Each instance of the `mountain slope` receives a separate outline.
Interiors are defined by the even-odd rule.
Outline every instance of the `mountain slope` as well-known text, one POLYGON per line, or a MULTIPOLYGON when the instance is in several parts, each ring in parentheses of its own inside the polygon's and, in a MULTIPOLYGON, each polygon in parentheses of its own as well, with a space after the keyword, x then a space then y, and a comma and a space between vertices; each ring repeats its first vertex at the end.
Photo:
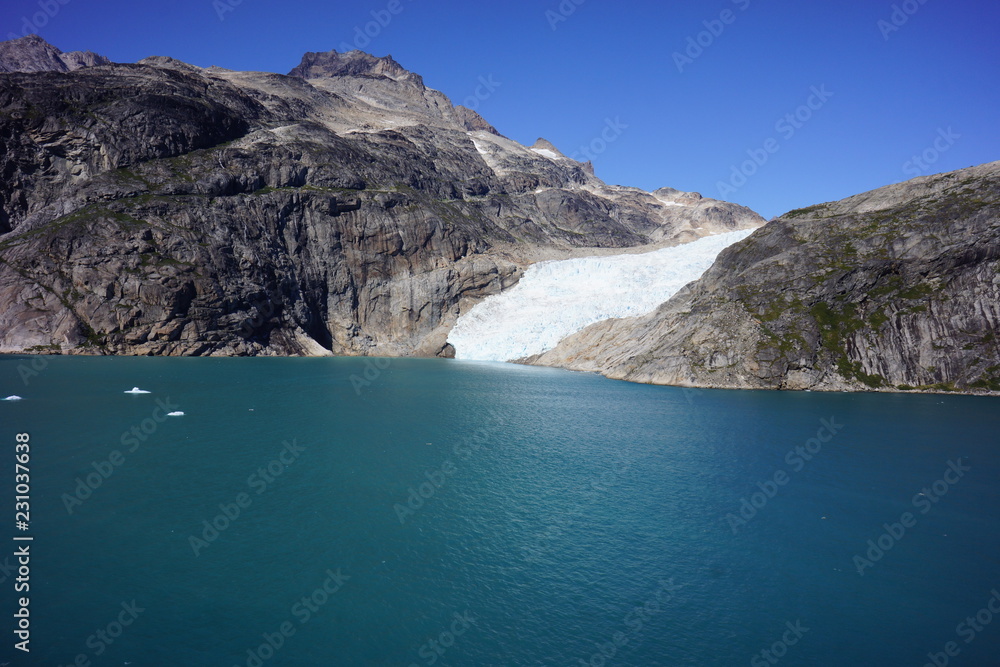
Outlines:
POLYGON ((64 53, 36 35, 32 34, 21 38, 0 43, 0 72, 33 72, 48 71, 67 72, 87 67, 111 64, 107 58, 89 51, 79 51, 64 53))
POLYGON ((592 253, 596 249, 668 246, 715 232, 760 226, 764 220, 746 208, 667 189, 654 193, 601 183, 587 166, 556 154, 552 158, 504 137, 472 111, 458 107, 390 58, 334 53, 306 55, 289 76, 196 67, 165 57, 74 70, 0 74, 0 352, 33 351, 133 354, 299 354, 448 355, 447 333, 462 310, 516 282, 531 261, 592 253))
POLYGON ((555 349, 529 360, 533 363, 601 372, 610 377, 648 383, 711 387, 849 390, 879 389, 1000 390, 1000 349, 996 331, 1000 320, 1000 161, 947 174, 923 177, 842 200, 787 213, 721 253, 712 268, 649 316, 600 322, 562 341, 555 349))

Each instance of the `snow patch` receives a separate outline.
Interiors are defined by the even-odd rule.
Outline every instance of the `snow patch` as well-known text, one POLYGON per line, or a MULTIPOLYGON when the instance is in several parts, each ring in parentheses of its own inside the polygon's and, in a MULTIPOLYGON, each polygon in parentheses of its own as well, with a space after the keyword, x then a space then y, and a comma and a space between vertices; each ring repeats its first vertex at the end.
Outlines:
POLYGON ((723 249, 749 236, 755 230, 741 230, 702 238, 689 243, 648 253, 592 257, 540 262, 530 266, 517 284, 503 293, 488 297, 459 318, 448 339, 455 349, 457 360, 509 361, 541 353, 554 348, 563 338, 603 319, 640 316, 650 313, 689 283, 699 278, 712 264, 723 249))
POLYGON ((551 150, 547 149, 543 149, 531 148, 530 150, 538 154, 551 159, 558 159, 562 156, 560 156, 551 150))
POLYGON ((658 200, 662 204, 666 206, 679 206, 684 207, 689 205, 687 204, 681 203, 665 199, 654 194, 654 198, 658 200))

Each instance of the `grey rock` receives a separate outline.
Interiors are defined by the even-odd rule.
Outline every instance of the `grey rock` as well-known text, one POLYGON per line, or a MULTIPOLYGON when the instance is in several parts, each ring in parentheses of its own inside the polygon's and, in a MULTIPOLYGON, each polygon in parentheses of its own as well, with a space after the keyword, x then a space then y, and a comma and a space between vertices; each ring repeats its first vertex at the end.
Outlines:
POLYGON ((996 338, 1000 314, 1000 161, 951 173, 923 177, 838 201, 789 212, 724 251, 706 274, 648 316, 599 322, 562 341, 556 348, 525 362, 592 371, 630 381, 698 387, 837 390, 1000 391, 1000 341, 996 338))
POLYGON ((746 208, 699 198, 669 206, 660 195, 602 183, 582 164, 563 156, 548 157, 506 138, 389 58, 331 52, 307 55, 290 76, 195 67, 166 57, 60 72, 0 73, 0 307, 0 352, 186 355, 454 355, 445 338, 459 315, 477 302, 516 283, 527 264, 540 259, 670 245, 718 231, 759 226, 765 221, 746 208))
POLYGON ((32 34, 21 38, 0 43, 0 72, 40 72, 44 71, 67 72, 83 68, 112 64, 107 58, 89 51, 77 51, 64 53, 37 35, 32 34))

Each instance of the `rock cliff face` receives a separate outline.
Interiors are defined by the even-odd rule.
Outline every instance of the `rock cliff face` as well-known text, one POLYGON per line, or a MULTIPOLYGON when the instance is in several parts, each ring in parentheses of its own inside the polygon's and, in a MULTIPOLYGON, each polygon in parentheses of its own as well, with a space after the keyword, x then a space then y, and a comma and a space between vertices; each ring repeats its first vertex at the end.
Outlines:
POLYGON ((289 76, 199 68, 160 56, 133 64, 112 64, 96 56, 81 69, 37 54, 57 49, 18 39, 0 49, 5 67, 32 71, 0 73, 0 351, 177 355, 246 354, 448 355, 447 332, 464 308, 516 282, 527 264, 538 259, 588 254, 598 249, 672 245, 714 232, 759 226, 764 221, 749 209, 666 189, 654 193, 601 183, 587 166, 547 149, 530 149, 504 137, 473 111, 457 106, 391 59, 352 53, 307 54, 289 76))
POLYGON ((67 72, 86 67, 111 64, 109 60, 103 56, 87 51, 79 51, 64 53, 33 34, 18 39, 0 43, 0 72, 31 72, 50 71, 67 72))
POLYGON ((610 377, 640 382, 707 387, 842 390, 901 389, 1000 391, 1000 342, 996 336, 1000 316, 1000 161, 943 175, 924 177, 834 202, 786 213, 726 250, 707 273, 649 316, 600 322, 563 340, 555 349, 532 359, 532 363, 600 372, 610 377))

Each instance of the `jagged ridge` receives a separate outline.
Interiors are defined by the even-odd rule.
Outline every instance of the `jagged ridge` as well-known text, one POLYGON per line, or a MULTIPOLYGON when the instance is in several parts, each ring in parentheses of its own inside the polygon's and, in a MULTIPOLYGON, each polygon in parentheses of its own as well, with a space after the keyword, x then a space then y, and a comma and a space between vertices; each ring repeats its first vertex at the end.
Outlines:
POLYGON ((469 127, 476 119, 388 59, 330 53, 306 55, 295 76, 200 68, 162 57, 70 71, 0 74, 0 232, 0 351, 142 354, 449 354, 445 339, 460 311, 514 283, 529 262, 603 248, 670 245, 717 231, 757 226, 764 221, 744 207, 696 198, 677 206, 642 190, 605 185, 575 160, 543 156, 486 128, 469 127))
POLYGON ((942 175, 924 177, 834 202, 789 212, 722 253, 709 272, 647 317, 598 323, 562 341, 554 350, 530 360, 534 363, 601 372, 611 377, 641 382, 712 387, 840 390, 1000 390, 1000 343, 996 337, 1000 314, 1000 161, 942 175))

